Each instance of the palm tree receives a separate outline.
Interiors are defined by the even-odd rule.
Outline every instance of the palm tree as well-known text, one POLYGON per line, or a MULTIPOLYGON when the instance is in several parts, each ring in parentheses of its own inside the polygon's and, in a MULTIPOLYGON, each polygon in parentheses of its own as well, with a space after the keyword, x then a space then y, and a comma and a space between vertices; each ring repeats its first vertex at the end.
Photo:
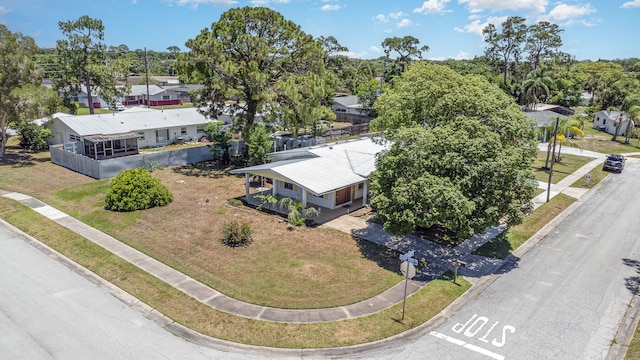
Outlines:
POLYGON ((582 136, 584 133, 580 126, 581 126, 582 121, 574 117, 562 119, 559 123, 558 130, 558 141, 560 145, 557 155, 556 162, 560 161, 560 156, 563 144, 570 146, 578 146, 574 143, 570 143, 566 140, 575 136, 582 136))
POLYGON ((528 73, 520 88, 523 95, 523 101, 526 108, 531 109, 536 103, 545 102, 550 95, 550 92, 554 85, 554 81, 550 69, 545 65, 541 65, 536 69, 528 73))
MULTIPOLYGON (((560 154, 561 154, 562 145, 571 146, 579 146, 575 143, 568 142, 568 138, 575 136, 582 136, 584 133, 581 128, 583 121, 575 116, 570 118, 566 118, 559 121, 558 126, 558 131, 555 138, 555 142, 560 144, 560 146, 557 155, 553 161, 558 162, 561 160, 560 154)), ((555 129, 555 123, 551 123, 547 125, 547 133, 552 134, 552 135, 549 141, 544 170, 549 168, 549 160, 554 140, 553 133, 555 129)))
POLYGON ((299 226, 304 224, 306 218, 319 215, 320 210, 313 207, 303 208, 303 205, 301 201, 292 199, 292 198, 285 197, 280 200, 280 205, 281 209, 286 208, 288 212, 288 219, 289 223, 295 226, 299 226))
POLYGON ((627 116, 628 121, 627 126, 625 132, 625 144, 629 144, 629 138, 632 131, 635 126, 635 122, 640 118, 640 95, 632 95, 625 97, 621 105, 621 109, 627 116))

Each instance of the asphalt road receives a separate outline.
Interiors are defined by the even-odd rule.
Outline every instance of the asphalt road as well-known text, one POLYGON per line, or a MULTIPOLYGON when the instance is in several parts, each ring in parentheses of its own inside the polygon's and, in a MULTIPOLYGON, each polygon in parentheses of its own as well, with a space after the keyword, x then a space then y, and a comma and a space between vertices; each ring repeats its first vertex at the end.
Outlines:
POLYGON ((237 354, 195 345, 172 334, 109 293, 105 288, 72 270, 59 261, 29 244, 27 239, 0 223, 0 359, 158 359, 244 359, 253 358, 246 354, 237 354))
POLYGON ((395 348, 362 354, 361 358, 402 359, 418 356, 429 359, 606 359, 626 313, 635 310, 628 306, 634 300, 633 291, 640 281, 640 223, 637 217, 640 212, 640 194, 637 180, 640 175, 640 162, 628 162, 627 167, 622 174, 613 174, 603 187, 597 190, 525 255, 510 266, 477 296, 466 304, 437 329, 425 331, 420 339, 395 348))
MULTIPOLYGON (((640 162, 630 162, 622 174, 615 174, 590 196, 534 247, 500 274, 489 277, 490 284, 456 311, 449 314, 436 326, 410 336, 352 352, 338 351, 332 354, 340 358, 397 359, 417 358, 426 359, 605 359, 623 318, 630 309, 634 289, 640 281, 640 226, 636 218, 640 211, 640 194, 637 190, 637 180, 640 174, 640 162)), ((172 334, 113 296, 102 287, 75 272, 26 242, 21 236, 0 225, 0 359, 243 359, 254 358, 244 350, 198 346, 172 334)), ((279 358, 278 352, 258 352, 261 358, 279 358)), ((325 357, 321 352, 306 352, 304 358, 325 357)))

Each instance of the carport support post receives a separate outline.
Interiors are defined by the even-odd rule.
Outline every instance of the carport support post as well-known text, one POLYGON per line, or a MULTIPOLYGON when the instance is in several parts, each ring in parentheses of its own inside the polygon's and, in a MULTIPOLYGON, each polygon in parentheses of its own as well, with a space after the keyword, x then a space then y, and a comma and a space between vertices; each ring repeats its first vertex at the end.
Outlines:
POLYGON ((250 175, 249 173, 245 173, 245 186, 246 198, 247 202, 249 202, 250 190, 250 175))

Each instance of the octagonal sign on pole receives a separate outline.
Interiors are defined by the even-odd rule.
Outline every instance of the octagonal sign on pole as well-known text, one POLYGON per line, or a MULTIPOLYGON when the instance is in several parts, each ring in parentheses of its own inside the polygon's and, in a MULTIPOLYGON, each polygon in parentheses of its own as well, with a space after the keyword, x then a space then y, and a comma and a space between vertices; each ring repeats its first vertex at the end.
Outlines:
POLYGON ((404 320, 406 301, 407 291, 408 279, 414 277, 416 273, 415 267, 418 263, 418 260, 413 258, 415 252, 412 250, 400 256, 399 257, 402 262, 400 271, 405 275, 405 282, 404 295, 402 315, 402 320, 404 320))

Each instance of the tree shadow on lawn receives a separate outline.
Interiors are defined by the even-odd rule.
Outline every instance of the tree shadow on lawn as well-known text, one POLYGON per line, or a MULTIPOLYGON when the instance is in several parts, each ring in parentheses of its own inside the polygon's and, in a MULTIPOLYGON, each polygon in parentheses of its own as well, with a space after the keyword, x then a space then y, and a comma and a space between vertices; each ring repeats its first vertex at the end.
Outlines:
POLYGON ((9 166, 14 168, 18 168, 35 166, 39 163, 45 163, 51 161, 50 157, 38 157, 34 156, 35 153, 26 152, 22 151, 14 151, 10 152, 8 150, 0 161, 0 167, 5 166, 9 166))
POLYGON ((364 258, 376 262, 380 267, 393 272, 399 272, 399 257, 402 252, 376 244, 370 241, 358 238, 359 237, 353 237, 358 247, 360 252, 364 258))

